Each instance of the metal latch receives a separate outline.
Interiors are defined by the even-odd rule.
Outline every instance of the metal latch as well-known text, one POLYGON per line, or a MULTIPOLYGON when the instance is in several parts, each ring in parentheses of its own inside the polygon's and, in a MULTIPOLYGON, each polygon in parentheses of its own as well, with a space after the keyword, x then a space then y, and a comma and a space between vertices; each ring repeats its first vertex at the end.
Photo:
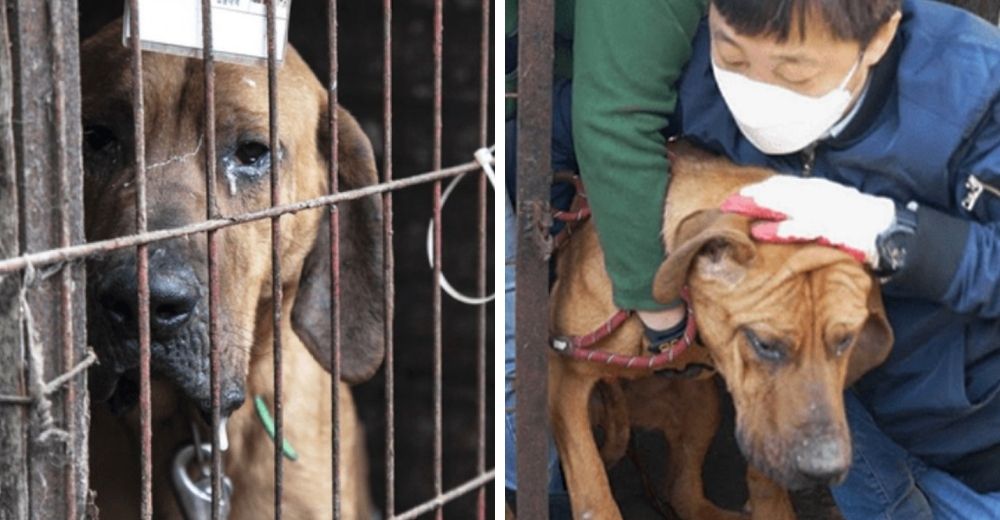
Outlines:
MULTIPOLYGON (((211 444, 205 443, 200 445, 200 450, 196 451, 196 445, 190 444, 182 447, 173 458, 172 479, 178 500, 186 520, 207 520, 211 518, 212 508, 212 492, 211 465, 208 461, 211 456, 211 444), (196 471, 199 476, 196 481, 191 479, 188 472, 188 466, 197 458, 196 471)), ((231 480, 224 473, 221 477, 220 519, 228 519, 231 506, 231 498, 233 487, 231 480)))
POLYGON ((983 184, 974 176, 970 175, 965 184, 965 188, 967 189, 967 193, 962 202, 962 207, 967 211, 971 212, 983 191, 983 184))
MULTIPOLYGON (((182 446, 174 456, 172 470, 172 480, 178 502, 186 520, 208 520, 212 518, 212 483, 211 466, 212 444, 201 442, 198 425, 192 422, 193 443, 182 446), (188 470, 193 461, 197 480, 192 480, 188 470)), ((220 519, 227 520, 231 508, 231 499, 233 488, 231 480, 223 473, 221 476, 220 519)), ((228 450, 227 417, 219 422, 218 428, 219 448, 223 452, 228 450)))
POLYGON ((984 192, 988 192, 995 196, 1000 197, 1000 189, 994 187, 981 181, 975 175, 970 175, 965 184, 967 191, 966 195, 961 204, 965 210, 971 212, 974 208, 980 197, 984 192))

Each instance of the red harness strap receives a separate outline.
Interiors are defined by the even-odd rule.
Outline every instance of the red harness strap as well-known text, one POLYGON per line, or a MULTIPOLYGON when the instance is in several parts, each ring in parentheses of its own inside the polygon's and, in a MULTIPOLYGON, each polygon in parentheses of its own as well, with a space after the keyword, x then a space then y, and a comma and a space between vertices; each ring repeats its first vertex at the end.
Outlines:
POLYGON ((565 223, 562 230, 553 238, 553 247, 558 250, 569 238, 572 234, 574 229, 574 224, 584 221, 591 216, 591 212, 586 194, 581 179, 578 175, 561 172, 557 172, 554 178, 555 182, 569 182, 573 184, 575 188, 575 195, 573 204, 578 208, 574 211, 552 210, 552 218, 565 223))
POLYGON ((576 211, 569 211, 553 210, 552 215, 553 218, 564 222, 577 222, 587 219, 591 214, 586 193, 580 176, 572 173, 562 172, 558 172, 554 174, 554 182, 566 182, 570 183, 574 186, 575 192, 574 201, 578 206, 576 211))
POLYGON ((681 294, 687 308, 687 323, 682 337, 670 343, 657 354, 636 356, 625 356, 590 348, 609 336, 616 330, 632 315, 632 311, 620 310, 591 333, 579 336, 560 336, 553 338, 551 345, 558 353, 580 360, 618 366, 625 368, 657 369, 671 363, 693 343, 697 332, 695 314, 685 290, 681 294))
MULTIPOLYGON (((696 319, 685 288, 680 295, 687 307, 687 323, 682 337, 662 347, 659 353, 651 355, 633 356, 623 356, 590 348, 609 336, 631 317, 633 311, 619 310, 592 332, 579 336, 559 336, 552 339, 551 346, 558 352, 576 359, 630 368, 656 369, 671 363, 692 344, 696 335, 696 319)), ((557 182, 570 182, 574 185, 576 192, 574 204, 577 209, 573 211, 554 210, 551 217, 566 224, 561 232, 554 237, 554 246, 557 250, 568 240, 573 231, 573 225, 590 217, 591 213, 585 190, 580 177, 572 173, 556 172, 554 179, 557 182)))

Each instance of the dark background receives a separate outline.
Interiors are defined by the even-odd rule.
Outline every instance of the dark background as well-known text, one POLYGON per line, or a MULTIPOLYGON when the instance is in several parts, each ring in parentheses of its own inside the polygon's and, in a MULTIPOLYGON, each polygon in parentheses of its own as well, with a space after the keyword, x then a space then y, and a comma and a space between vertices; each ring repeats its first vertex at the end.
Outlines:
MULTIPOLYGON (((424 242, 432 209, 431 184, 395 192, 393 198, 396 299, 395 326, 395 446, 396 512, 402 512, 433 497, 432 333, 432 273, 427 263, 424 242)), ((393 178, 400 178, 432 170, 433 93, 433 0, 426 0, 393 1, 392 35, 393 113, 393 178)), ((476 384, 476 309, 453 301, 443 295, 443 474, 445 491, 476 476, 477 421, 476 384)), ((481 0, 447 0, 444 11, 443 102, 443 140, 442 163, 444 167, 470 161, 479 145, 480 48, 482 7, 481 0)), ((341 1, 338 10, 338 101, 355 115, 374 145, 381 176, 383 157, 382 99, 383 41, 381 1, 341 1)), ((451 284, 465 293, 475 293, 477 253, 477 179, 470 175, 452 194, 443 212, 443 267, 451 284)), ((385 503, 385 415, 384 368, 373 379, 354 388, 359 414, 367 431, 373 501, 381 511, 385 503)), ((293 0, 288 38, 325 85, 328 75, 327 0, 293 0)), ((81 40, 121 15, 123 2, 79 0, 81 40)), ((487 306, 486 357, 486 468, 493 467, 493 304, 487 306)), ((474 492, 445 507, 446 517, 474 518, 476 496, 474 492)), ((493 197, 488 211, 487 287, 493 287, 493 197)), ((493 90, 490 78, 488 140, 493 142, 493 90)), ((492 486, 488 486, 487 512, 491 511, 492 486)))

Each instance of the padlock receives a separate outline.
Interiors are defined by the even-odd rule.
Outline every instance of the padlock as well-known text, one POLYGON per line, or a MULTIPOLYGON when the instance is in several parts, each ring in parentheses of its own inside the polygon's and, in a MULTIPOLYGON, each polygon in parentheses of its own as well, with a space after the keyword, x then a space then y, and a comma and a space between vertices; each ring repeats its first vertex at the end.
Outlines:
MULTIPOLYGON (((189 444, 180 448, 174 457, 172 471, 172 480, 180 506, 184 515, 187 520, 211 520, 212 494, 211 465, 204 462, 204 455, 211 456, 211 444, 201 444, 200 448, 202 457, 198 457, 197 468, 201 476, 194 482, 189 475, 188 468, 197 455, 195 444, 189 444)), ((220 500, 220 520, 228 519, 231 504, 232 482, 224 473, 221 477, 222 496, 220 500)))

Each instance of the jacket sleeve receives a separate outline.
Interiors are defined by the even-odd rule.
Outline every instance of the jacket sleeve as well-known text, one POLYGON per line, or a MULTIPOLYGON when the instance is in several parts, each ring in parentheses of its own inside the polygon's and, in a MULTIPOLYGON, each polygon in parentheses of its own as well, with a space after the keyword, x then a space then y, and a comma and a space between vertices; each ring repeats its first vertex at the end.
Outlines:
POLYGON ((957 313, 990 319, 1000 317, 1000 101, 994 101, 992 108, 954 162, 954 214, 923 207, 918 211, 917 232, 908 256, 907 266, 884 288, 891 294, 916 297, 940 303, 957 313), (985 188, 973 190, 975 183, 979 183, 985 188))
POLYGON ((631 0, 624 2, 601 0, 577 0, 575 16, 572 124, 578 162, 605 257, 606 268, 612 280, 615 305, 624 309, 655 310, 665 307, 652 298, 652 280, 664 256, 661 234, 663 209, 668 181, 665 131, 676 104, 676 82, 691 53, 691 42, 704 11, 703 0, 631 0))

